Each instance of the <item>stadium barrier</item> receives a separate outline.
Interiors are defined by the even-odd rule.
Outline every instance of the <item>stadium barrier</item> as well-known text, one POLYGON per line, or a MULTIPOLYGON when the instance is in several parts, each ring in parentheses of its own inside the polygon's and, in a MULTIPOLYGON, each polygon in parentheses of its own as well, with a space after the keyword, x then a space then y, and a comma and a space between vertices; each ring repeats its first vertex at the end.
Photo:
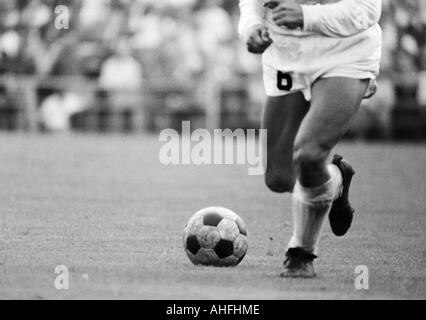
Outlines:
MULTIPOLYGON (((248 83, 255 79, 246 78, 230 82, 221 82, 207 75, 202 81, 191 83, 178 82, 172 79, 146 79, 142 88, 135 91, 116 91, 103 89, 97 81, 79 77, 43 77, 9 74, 0 76, 0 130, 39 132, 47 129, 41 118, 42 105, 49 96, 63 92, 73 93, 84 98, 86 107, 70 116, 70 129, 85 132, 155 132, 165 128, 180 130, 182 121, 190 120, 192 129, 201 128, 213 129, 220 128, 258 128, 260 124, 261 102, 253 100, 253 94, 248 83)), ((415 104, 415 102, 405 99, 392 108, 389 138, 399 139, 416 140, 426 139, 426 109, 415 104)))
POLYGON ((207 77, 199 83, 181 83, 168 79, 154 79, 146 80, 143 87, 138 90, 107 90, 101 87, 98 82, 84 78, 67 76, 43 77, 8 74, 0 77, 0 96, 3 95, 3 106, 0 105, 0 129, 18 130, 32 132, 38 132, 44 128, 41 119, 41 107, 48 97, 55 94, 73 93, 85 99, 86 107, 72 115, 71 120, 72 129, 84 131, 129 131, 134 132, 153 131, 167 127, 179 127, 182 120, 191 120, 194 124, 193 128, 202 127, 211 129, 224 127, 247 127, 258 126, 253 119, 257 119, 258 115, 250 115, 250 101, 246 86, 241 83, 222 83, 207 77))

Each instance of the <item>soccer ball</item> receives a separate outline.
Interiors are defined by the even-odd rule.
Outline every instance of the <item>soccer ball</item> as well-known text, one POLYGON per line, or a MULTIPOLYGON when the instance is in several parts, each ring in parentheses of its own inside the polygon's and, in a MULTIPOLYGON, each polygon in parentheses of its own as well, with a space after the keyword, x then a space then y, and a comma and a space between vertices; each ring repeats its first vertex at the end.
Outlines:
POLYGON ((201 210, 193 215, 186 226, 184 234, 184 247, 187 255, 193 264, 198 265, 222 267, 229 267, 238 265, 246 255, 248 247, 248 233, 244 221, 235 213, 229 209, 218 207, 209 207, 201 210))

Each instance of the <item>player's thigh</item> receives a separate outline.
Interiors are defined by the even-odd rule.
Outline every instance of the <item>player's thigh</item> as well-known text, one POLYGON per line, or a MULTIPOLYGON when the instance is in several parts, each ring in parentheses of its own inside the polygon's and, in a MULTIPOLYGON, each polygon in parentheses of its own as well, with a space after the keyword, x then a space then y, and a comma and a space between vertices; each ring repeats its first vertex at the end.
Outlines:
POLYGON ((309 109, 309 102, 307 102, 301 92, 277 97, 268 97, 264 111, 262 128, 267 129, 268 134, 267 147, 267 162, 266 183, 273 191, 282 192, 289 191, 292 187, 294 182, 295 176, 293 165, 293 153, 294 141, 302 121, 309 109))
POLYGON ((349 78, 332 78, 320 79, 313 85, 311 107, 301 125, 295 141, 295 158, 296 162, 299 160, 313 161, 326 160, 330 152, 342 137, 348 130, 352 120, 356 114, 367 90, 369 81, 349 78))

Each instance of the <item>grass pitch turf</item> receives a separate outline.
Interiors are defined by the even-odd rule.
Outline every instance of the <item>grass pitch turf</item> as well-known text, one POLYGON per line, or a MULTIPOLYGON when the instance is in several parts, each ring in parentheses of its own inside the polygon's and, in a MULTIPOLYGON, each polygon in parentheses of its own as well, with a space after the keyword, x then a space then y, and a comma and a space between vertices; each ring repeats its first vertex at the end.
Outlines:
POLYGON ((247 167, 225 166, 162 166, 158 160, 160 145, 157 136, 30 136, 0 134, 0 299, 229 299, 339 299, 426 298, 426 145, 341 144, 337 149, 353 163, 357 171, 352 190, 352 200, 357 212, 353 227, 345 238, 335 238, 326 225, 316 266, 319 277, 313 280, 286 280, 278 278, 286 244, 291 234, 290 195, 274 195, 263 186, 263 177, 248 177, 247 167), (248 255, 239 267, 231 269, 202 268, 191 265, 182 248, 182 231, 189 217, 199 209, 212 205, 228 207, 241 215, 248 225, 250 244, 248 255), (54 287, 56 265, 67 265, 70 272, 70 289, 58 292, 54 287), (358 265, 368 266, 370 274, 370 290, 358 291, 354 289, 355 269, 358 265))

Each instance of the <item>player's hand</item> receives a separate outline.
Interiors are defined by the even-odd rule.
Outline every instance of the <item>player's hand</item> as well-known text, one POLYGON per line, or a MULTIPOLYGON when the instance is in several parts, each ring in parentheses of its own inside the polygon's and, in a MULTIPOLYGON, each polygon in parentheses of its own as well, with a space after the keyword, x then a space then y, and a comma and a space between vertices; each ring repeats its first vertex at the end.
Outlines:
POLYGON ((260 25, 255 27, 255 28, 251 33, 247 42, 247 48, 250 53, 257 54, 263 54, 266 50, 272 43, 273 41, 270 37, 267 27, 263 26, 264 25, 260 25))
POLYGON ((378 89, 378 84, 376 80, 374 79, 370 81, 369 86, 368 88, 365 96, 364 99, 369 99, 371 98, 377 93, 378 89))
POLYGON ((282 26, 286 27, 290 29, 303 28, 304 22, 303 15, 303 11, 301 5, 294 0, 276 0, 272 1, 266 1, 264 5, 266 7, 273 10, 273 20, 278 26, 282 26))

